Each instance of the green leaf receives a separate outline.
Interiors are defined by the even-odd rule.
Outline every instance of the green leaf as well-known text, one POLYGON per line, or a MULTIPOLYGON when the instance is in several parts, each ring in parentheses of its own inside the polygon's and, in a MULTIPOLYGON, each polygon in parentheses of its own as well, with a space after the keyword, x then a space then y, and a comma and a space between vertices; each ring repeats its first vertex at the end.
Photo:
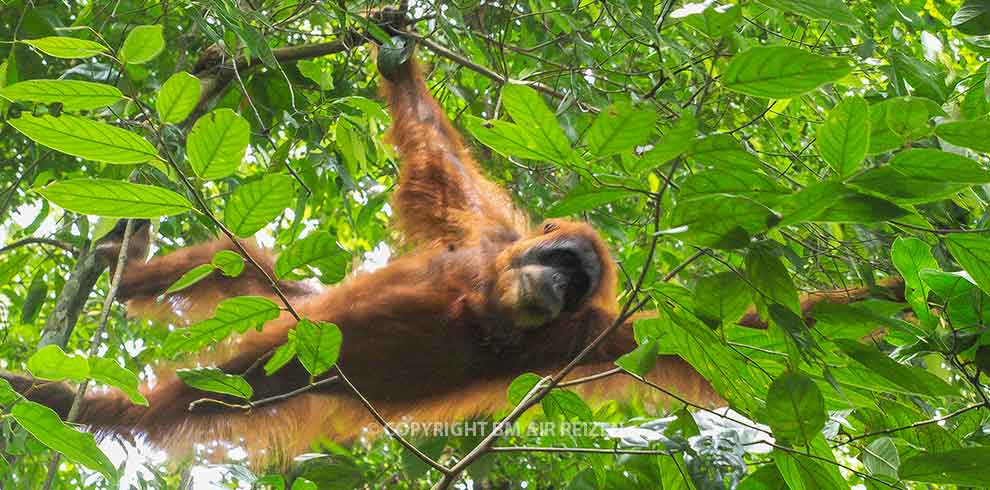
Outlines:
POLYGON ((187 327, 170 332, 162 347, 163 354, 170 358, 182 353, 195 352, 206 346, 222 340, 234 332, 243 333, 252 328, 259 329, 267 322, 278 317, 281 311, 277 304, 265 298, 253 296, 240 296, 227 299, 218 304, 213 317, 187 327))
POLYGON ((767 309, 770 304, 779 304, 796 314, 801 315, 800 303, 797 291, 790 274, 780 258, 776 255, 763 243, 752 247, 746 256, 745 263, 746 278, 751 286, 752 301, 757 305, 761 317, 765 319, 769 318, 767 309))
POLYGON ((536 374, 530 373, 525 373, 516 377, 510 384, 507 390, 507 398, 511 404, 516 405, 522 402, 526 395, 530 393, 537 384, 541 382, 542 378, 536 374))
POLYGON ((142 64, 146 63, 154 58, 163 51, 165 44, 162 25, 141 25, 132 29, 125 40, 118 54, 122 62, 132 64, 142 64))
POLYGON ((113 464, 99 448, 92 434, 80 432, 63 423, 57 414, 47 407, 30 401, 22 401, 13 406, 10 412, 16 422, 47 447, 62 454, 69 460, 101 473, 107 478, 112 480, 116 479, 116 470, 113 464))
POLYGON ((990 121, 982 120, 977 120, 973 121, 960 121, 944 123, 936 126, 935 132, 938 137, 954 145, 965 147, 980 152, 990 152, 990 121))
POLYGON ((326 231, 314 233, 302 239, 298 240, 278 257, 274 266, 275 275, 280 279, 296 279, 309 276, 305 274, 299 274, 295 271, 301 268, 313 267, 319 270, 321 281, 328 283, 336 282, 342 279, 346 273, 346 267, 350 260, 350 255, 337 244, 335 239, 326 231))
POLYGON ((592 156, 600 158, 631 150, 646 141, 653 131, 656 120, 656 112, 638 109, 634 109, 629 102, 610 105, 597 116, 585 135, 584 140, 592 156))
POLYGON ((83 214, 119 218, 154 218, 178 214, 191 210, 193 205, 182 196, 166 189, 154 186, 102 179, 77 179, 53 183, 43 188, 37 189, 38 193, 53 203, 65 209, 83 214))
POLYGON ((815 383, 806 375, 790 371, 778 377, 771 386, 767 395, 767 419, 775 437, 804 446, 809 444, 823 429, 828 418, 825 408, 824 398, 815 383))
POLYGON ((106 52, 108 49, 101 44, 91 41, 67 37, 60 37, 52 36, 48 37, 19 41, 31 46, 48 55, 60 58, 71 59, 92 57, 106 52))
POLYGON ((543 148, 532 140, 527 131, 515 124, 504 121, 494 120, 485 120, 468 114, 464 124, 469 132, 483 144, 498 153, 506 157, 514 157, 537 160, 549 160, 553 158, 553 152, 545 153, 543 148))
POLYGON ((979 235, 973 234, 951 234, 945 240, 947 247, 957 261, 971 276, 982 291, 990 293, 990 240, 979 235))
POLYGON ((316 83, 322 91, 328 91, 333 89, 333 73, 327 69, 328 65, 309 60, 301 60, 296 63, 297 68, 302 75, 316 83))
POLYGON ((120 366, 115 360, 98 357, 89 359, 90 371, 90 377, 96 381, 119 389, 126 394, 131 402, 138 405, 147 406, 148 402, 144 396, 139 392, 139 379, 135 373, 127 369, 120 366))
POLYGON ((939 453, 923 454, 906 459, 901 465, 899 474, 900 478, 905 480, 932 483, 954 484, 964 486, 985 487, 990 479, 990 446, 961 448, 939 453))
POLYGON ((694 245, 724 249, 740 248, 746 246, 754 234, 765 231, 777 223, 779 218, 775 213, 764 205, 750 199, 736 196, 717 195, 703 200, 680 201, 671 213, 668 233, 675 233, 675 237, 694 245))
POLYGON ((234 192, 224 211, 224 223, 236 235, 242 237, 249 237, 278 217, 289 204, 294 194, 291 177, 274 174, 266 176, 262 179, 239 186, 234 192))
POLYGON ((928 124, 931 114, 928 106, 929 100, 917 97, 897 97, 886 102, 885 120, 887 127, 903 142, 921 139, 931 134, 932 130, 928 124))
POLYGON ((796 13, 810 18, 830 21, 834 23, 854 27, 861 23, 852 13, 842 0, 758 0, 762 4, 776 9, 783 13, 796 13))
POLYGON ((67 355, 58 345, 50 344, 41 348, 30 357, 27 362, 28 369, 35 378, 57 381, 66 380, 81 382, 89 378, 90 374, 89 364, 85 356, 67 355))
MULTIPOLYGON (((691 112, 685 111, 680 117, 664 134, 662 140, 644 154, 634 165, 634 173, 641 174, 647 172, 681 155, 690 149, 694 143, 697 130, 697 122, 691 112)), ((732 144, 736 144, 733 139, 732 144)))
POLYGON ((250 140, 250 126, 246 120, 230 109, 217 109, 198 119, 189 134, 186 145, 189 162, 197 176, 205 180, 211 180, 225 177, 233 173, 241 163, 250 140))
POLYGON ((917 95, 931 99, 940 104, 945 102, 950 92, 945 82, 946 75, 943 68, 922 58, 917 58, 893 49, 888 54, 894 75, 902 78, 909 83, 917 95))
POLYGON ((990 1, 984 0, 964 0, 959 8, 952 17, 951 22, 953 28, 964 34, 978 36, 990 34, 990 1))
POLYGON ((957 390, 937 376, 923 369, 898 363, 876 348, 862 344, 854 340, 838 339, 833 342, 847 355, 866 368, 897 385, 907 393, 930 397, 947 396, 954 396, 958 394, 957 390))
POLYGON ((158 158, 157 150, 144 138, 132 132, 103 123, 72 115, 62 115, 58 117, 47 114, 41 116, 25 115, 15 119, 9 119, 8 123, 33 141, 66 154, 94 161, 117 164, 143 163, 158 158))
POLYGON ((0 96, 11 101, 21 101, 45 104, 61 103, 66 111, 88 110, 95 109, 111 105, 124 98, 120 90, 111 85, 77 80, 28 80, 0 88, 0 96))
POLYGON ((822 157, 833 169, 840 178, 850 176, 861 167, 869 146, 869 106, 863 97, 848 97, 834 107, 829 113, 825 121, 818 130, 816 144, 822 157))
POLYGON ((798 192, 779 201, 773 205, 784 217, 779 226, 788 226, 804 222, 861 223, 875 223, 900 218, 911 214, 910 210, 903 208, 883 199, 863 194, 837 182, 823 182, 809 185, 798 192))
POLYGON ((579 396, 572 392, 560 389, 554 389, 545 396, 541 401, 541 406, 545 415, 549 418, 560 418, 566 420, 574 420, 589 421, 593 419, 593 414, 591 410, 579 396))
POLYGON ((790 490, 847 490, 850 486, 844 482, 840 476, 834 474, 838 472, 833 464, 798 453, 775 451, 773 455, 777 467, 790 490))
POLYGON ((597 208, 609 203, 630 195, 630 192, 623 190, 586 190, 582 189, 568 195, 551 206, 544 214, 548 217, 557 217, 574 215, 597 208))
POLYGON ((215 367, 186 369, 179 369, 175 372, 184 383, 194 388, 205 391, 230 395, 249 401, 253 394, 253 390, 249 383, 241 376, 228 374, 215 367))
POLYGON ((958 155, 934 149, 912 149, 901 152, 894 156, 889 165, 868 170, 851 179, 849 183, 867 192, 888 196, 905 203, 926 202, 949 197, 971 185, 990 182, 990 174, 975 161, 958 155))
POLYGON ((539 93, 527 86, 516 84, 507 84, 502 87, 502 100, 507 111, 517 125, 530 131, 532 141, 538 145, 541 152, 552 156, 551 160, 555 163, 562 164, 570 161, 573 153, 568 139, 559 125, 555 116, 547 107, 539 93))
POLYGON ((342 335, 340 329, 333 323, 319 321, 315 322, 304 319, 295 326, 295 345, 299 361, 312 376, 319 376, 329 369, 337 362, 342 342, 342 335))
POLYGON ((862 460, 864 465, 871 475, 883 477, 893 480, 898 479, 898 470, 900 466, 900 461, 897 449, 890 437, 879 437, 868 444, 864 449, 862 455, 862 460))
POLYGON ((231 250, 221 250, 215 254, 211 260, 211 264, 218 269, 225 275, 229 277, 237 277, 243 272, 245 265, 245 260, 240 254, 231 250))
POLYGON ((705 198, 721 194, 726 194, 749 198, 761 203, 766 203, 791 192, 768 175, 757 172, 752 169, 730 168, 721 168, 700 171, 689 176, 680 183, 679 199, 684 200, 705 198))
POLYGON ((916 315, 923 319, 931 319, 928 306, 928 300, 930 289, 921 278, 921 271, 928 269, 939 269, 938 264, 932 254, 930 246, 916 238, 903 236, 896 238, 891 247, 891 261, 905 282, 905 299, 910 304, 916 315))
POLYGON ((656 365, 659 346, 657 341, 649 340, 639 346, 631 352, 624 354, 615 361, 616 365, 627 371, 640 376, 644 376, 656 365))
POLYGON ((695 140, 687 153, 688 158, 703 165, 717 169, 726 169, 730 168, 741 169, 758 169, 761 165, 760 160, 754 155, 743 148, 732 136, 725 134, 721 134, 703 137, 695 140))
POLYGON ((177 280, 169 286, 165 293, 166 294, 177 292, 192 286, 212 274, 215 268, 212 264, 200 264, 187 271, 177 280))
POLYGON ((294 332, 290 332, 290 340, 277 348, 271 358, 266 362, 264 367, 266 375, 270 376, 280 369, 295 357, 297 353, 296 351, 294 337, 294 332))
POLYGON ((735 272, 723 272, 712 275, 700 277, 695 287, 694 306, 694 314, 707 324, 716 327, 727 321, 733 321, 739 318, 746 310, 750 302, 749 287, 739 274, 735 272))
POLYGON ((158 93, 156 104, 157 111, 162 122, 177 124, 185 120, 198 104, 201 96, 201 84, 198 78, 185 72, 176 72, 162 86, 158 93))
POLYGON ((40 270, 32 280, 21 307, 21 316, 20 320, 22 324, 29 325, 33 323, 36 319, 41 307, 46 301, 48 293, 48 284, 40 270))
POLYGON ((822 85, 839 79, 850 73, 852 68, 847 58, 839 57, 827 57, 814 54, 802 49, 785 46, 760 46, 752 48, 733 57, 721 78, 722 85, 730 90, 757 97, 779 99, 795 97, 811 91, 822 85))

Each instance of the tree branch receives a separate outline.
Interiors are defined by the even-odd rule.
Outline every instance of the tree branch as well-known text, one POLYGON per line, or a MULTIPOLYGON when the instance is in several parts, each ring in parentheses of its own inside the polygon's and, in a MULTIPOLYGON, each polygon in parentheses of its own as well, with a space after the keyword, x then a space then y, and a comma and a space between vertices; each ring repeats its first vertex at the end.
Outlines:
POLYGON ((39 244, 50 245, 61 249, 77 257, 80 253, 79 249, 70 244, 63 241, 52 239, 37 237, 30 237, 19 240, 0 248, 0 254, 2 254, 23 246, 33 244, 39 244))

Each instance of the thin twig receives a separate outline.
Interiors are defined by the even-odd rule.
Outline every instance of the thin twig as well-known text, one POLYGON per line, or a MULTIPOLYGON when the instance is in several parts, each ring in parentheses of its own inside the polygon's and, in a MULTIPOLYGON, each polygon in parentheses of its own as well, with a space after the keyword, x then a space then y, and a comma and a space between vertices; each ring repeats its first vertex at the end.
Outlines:
POLYGON ((76 247, 66 242, 58 240, 38 237, 30 237, 19 240, 0 248, 0 254, 2 254, 23 246, 33 244, 40 244, 53 246, 61 249, 77 257, 81 253, 76 247))

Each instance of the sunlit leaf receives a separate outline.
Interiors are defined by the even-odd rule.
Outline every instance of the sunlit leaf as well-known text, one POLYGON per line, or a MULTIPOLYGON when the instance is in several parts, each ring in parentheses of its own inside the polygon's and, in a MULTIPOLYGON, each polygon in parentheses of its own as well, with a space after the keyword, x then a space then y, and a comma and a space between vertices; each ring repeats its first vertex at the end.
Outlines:
POLYGON ((225 275, 229 277, 238 277, 244 269, 245 265, 244 257, 237 252, 230 250, 221 250, 215 254, 211 260, 211 264, 218 269, 225 275))
POLYGON ((165 44, 162 25, 141 25, 133 28, 128 34, 118 54, 121 60, 126 63, 135 64, 142 64, 146 63, 157 56, 164 48, 165 44))
POLYGON ((0 96, 11 101, 22 101, 46 104, 61 103, 64 110, 71 111, 96 109, 116 103, 124 97, 120 90, 111 85, 78 80, 28 80, 0 88, 0 96))
POLYGON ((138 405, 147 406, 148 402, 139 390, 139 379, 135 373, 127 369, 120 366, 115 360, 99 357, 89 358, 90 370, 90 377, 96 381, 121 390, 126 394, 131 402, 138 405))
POLYGON ((268 224, 283 212, 289 205, 294 193, 292 179, 287 176, 274 174, 238 187, 224 209, 224 223, 235 234, 241 237, 249 237, 268 224))
POLYGON ((869 106, 862 97, 848 97, 838 104, 829 112, 825 122, 819 127, 816 144, 823 158, 841 178, 850 175, 860 168, 866 155, 869 145, 869 106))
POLYGON ((182 196, 166 189, 154 186, 102 179, 77 179, 53 183, 43 188, 37 189, 38 193, 53 203, 65 209, 83 214, 119 218, 154 218, 182 213, 193 209, 192 204, 182 196))
POLYGON ((592 155, 599 158, 630 150, 645 142, 653 130, 656 119, 656 111, 634 108, 627 103, 613 105, 605 109, 597 116, 585 135, 584 142, 592 155))
POLYGON ((177 280, 168 287, 165 292, 166 294, 180 291, 194 285, 212 274, 215 268, 212 264, 200 264, 187 271, 177 280))
POLYGON ((230 395, 247 400, 253 396, 253 389, 243 377, 226 373, 215 367, 208 368, 184 369, 177 369, 176 374, 186 384, 197 389, 210 392, 230 395))
POLYGON ((96 444, 95 437, 91 434, 77 431, 64 423, 54 411, 42 405, 27 401, 23 401, 14 405, 10 412, 16 422, 46 446, 62 454, 71 461, 81 464, 111 479, 116 478, 116 468, 96 444))
POLYGON ((856 26, 861 23, 852 13, 842 0, 758 0, 763 4, 776 9, 783 13, 797 13, 815 19, 827 20, 839 24, 850 26, 856 26))
POLYGON ((328 232, 317 232, 297 241, 280 255, 275 263, 274 270, 276 276, 281 279, 307 277, 309 274, 301 274, 297 271, 302 268, 314 268, 319 270, 321 280, 325 283, 330 283, 338 281, 343 278, 346 272, 346 267, 350 260, 350 255, 338 245, 335 239, 328 232))
POLYGON ((733 56, 720 81, 727 89, 753 96, 767 98, 790 98, 809 92, 824 84, 840 79, 849 73, 852 68, 847 58, 821 56, 802 49, 788 46, 759 46, 733 56))
POLYGON ((333 366, 337 361, 343 339, 339 328, 332 323, 319 321, 315 322, 304 319, 297 324, 295 331, 295 343, 298 359, 310 374, 314 376, 321 375, 333 366))
POLYGON ((503 85, 502 92, 503 103, 515 123, 531 132, 531 139, 540 147, 540 152, 551 155, 554 162, 559 163, 565 163, 570 160, 572 153, 569 140, 560 127, 555 116, 547 107, 540 94, 530 87, 516 84, 503 85))
POLYGON ((280 310, 277 304, 265 298, 252 296, 241 296, 227 299, 219 303, 213 317, 184 328, 172 331, 165 341, 162 347, 163 354, 169 358, 181 353, 195 352, 204 347, 224 339, 234 332, 243 333, 252 328, 259 329, 267 322, 278 317, 280 310))
POLYGON ((199 101, 201 94, 201 83, 197 78, 185 72, 176 72, 162 86, 158 93, 156 104, 157 111, 162 122, 169 123, 178 123, 183 121, 195 108, 199 101))
POLYGON ((9 119, 8 123, 29 138, 39 143, 64 153, 86 159, 108 163, 123 164, 141 163, 158 158, 158 152, 148 141, 133 132, 103 123, 72 115, 64 115, 57 117, 47 114, 41 116, 25 115, 15 119, 9 119))
POLYGON ((990 479, 990 446, 961 448, 939 453, 922 454, 905 459, 901 465, 899 476, 905 480, 932 483, 940 483, 973 486, 978 487, 985 486, 990 479))
POLYGON ((186 145, 186 149, 190 164, 197 176, 205 180, 212 180, 228 176, 236 170, 243 158, 250 140, 250 126, 246 120, 230 109, 217 109, 198 119, 189 134, 186 145))
POLYGON ((48 55, 60 58, 72 59, 79 58, 86 58, 105 53, 108 49, 101 44, 91 41, 67 37, 59 37, 53 36, 19 41, 31 46, 48 55))
POLYGON ((775 437, 801 445, 806 445, 819 434, 828 418, 825 408, 824 398, 815 383, 805 374, 791 372, 779 376, 771 386, 767 395, 767 419, 775 437))
POLYGON ((41 379, 58 381, 63 380, 70 380, 78 382, 86 381, 90 374, 90 368, 86 356, 68 355, 58 345, 50 344, 36 351, 28 360, 27 367, 34 377, 41 379))

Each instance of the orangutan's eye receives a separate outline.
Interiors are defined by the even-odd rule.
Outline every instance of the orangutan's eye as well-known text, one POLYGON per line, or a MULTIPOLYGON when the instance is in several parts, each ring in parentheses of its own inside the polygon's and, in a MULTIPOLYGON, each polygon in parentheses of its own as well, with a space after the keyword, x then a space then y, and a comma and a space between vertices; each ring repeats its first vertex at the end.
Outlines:
POLYGON ((554 231, 558 228, 557 224, 552 222, 548 222, 544 224, 543 228, 543 232, 546 234, 550 233, 554 231))

